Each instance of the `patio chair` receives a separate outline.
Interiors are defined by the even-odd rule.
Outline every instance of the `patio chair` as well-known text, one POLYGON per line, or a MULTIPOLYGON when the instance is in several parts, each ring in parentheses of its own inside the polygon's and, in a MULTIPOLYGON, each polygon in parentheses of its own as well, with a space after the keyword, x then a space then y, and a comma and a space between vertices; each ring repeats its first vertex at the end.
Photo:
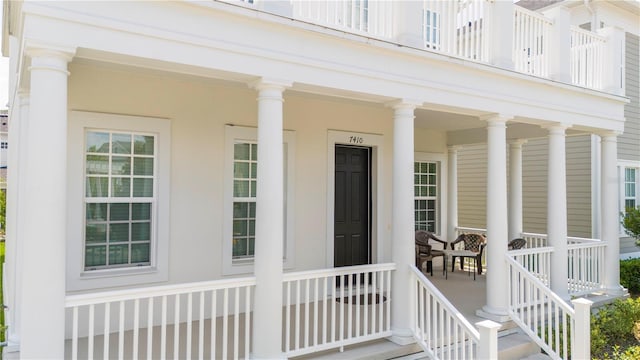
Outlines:
POLYGON ((446 249, 447 242, 440 239, 430 232, 422 230, 417 230, 415 233, 415 245, 416 267, 422 271, 422 264, 427 263, 427 270, 433 277, 433 266, 432 261, 434 257, 444 257, 444 251, 437 249, 433 249, 433 245, 429 244, 429 239, 443 244, 443 249, 446 249))
POLYGON ((525 247, 526 243, 527 243, 525 239, 521 238, 515 238, 508 243, 508 250, 516 250, 525 247))
MULTIPOLYGON (((464 250, 472 251, 476 254, 474 258, 476 267, 478 274, 482 274, 482 257, 483 251, 486 246, 486 239, 485 235, 470 233, 459 235, 457 239, 451 243, 451 249, 455 249, 455 245, 462 242, 464 246, 464 250)), ((454 271, 455 263, 457 256, 452 256, 452 272, 454 271)), ((463 257, 460 257, 460 267, 462 271, 464 269, 463 262, 463 257)))

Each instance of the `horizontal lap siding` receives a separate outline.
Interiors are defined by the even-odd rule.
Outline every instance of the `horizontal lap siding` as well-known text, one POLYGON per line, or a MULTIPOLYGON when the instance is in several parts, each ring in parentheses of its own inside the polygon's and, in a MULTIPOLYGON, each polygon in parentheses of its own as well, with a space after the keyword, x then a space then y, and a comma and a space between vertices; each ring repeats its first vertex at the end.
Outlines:
POLYGON ((523 227, 525 232, 546 233, 547 209, 547 171, 548 143, 547 139, 534 139, 528 141, 523 147, 523 219, 523 227))
POLYGON ((466 227, 471 227, 486 228, 486 189, 487 167, 487 148, 485 144, 466 146, 458 151, 458 225, 466 227))
POLYGON ((626 119, 624 133, 618 139, 618 151, 620 159, 635 161, 640 161, 640 62, 639 57, 640 37, 626 33, 625 80, 625 95, 631 100, 625 107, 625 117, 626 119))

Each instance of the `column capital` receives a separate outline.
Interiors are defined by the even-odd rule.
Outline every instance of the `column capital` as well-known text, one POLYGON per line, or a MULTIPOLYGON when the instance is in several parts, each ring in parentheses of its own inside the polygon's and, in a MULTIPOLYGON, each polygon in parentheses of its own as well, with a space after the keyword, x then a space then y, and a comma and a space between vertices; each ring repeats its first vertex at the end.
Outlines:
POLYGON ((517 148, 521 147, 528 142, 528 139, 511 139, 513 140, 508 140, 508 145, 509 143, 510 147, 517 148))
POLYGON ((510 114, 496 113, 498 114, 491 114, 485 115, 480 117, 480 120, 482 120, 488 123, 488 126, 494 126, 500 124, 506 124, 506 123, 514 118, 514 116, 510 114))
POLYGON ((548 130, 550 134, 554 134, 558 135, 560 134, 564 135, 566 130, 571 127, 571 125, 564 123, 552 123, 546 125, 540 126, 544 129, 548 130))
POLYGON ((421 106, 423 102, 419 100, 415 99, 411 99, 403 98, 402 99, 398 99, 385 103, 385 106, 388 107, 395 109, 393 110, 408 109, 412 111, 415 110, 416 107, 421 106))
POLYGON ((288 80, 274 78, 262 77, 248 83, 248 86, 259 91, 266 90, 277 90, 282 92, 293 85, 293 82, 288 80))
POLYGON ((616 138, 621 135, 622 135, 622 132, 621 131, 616 131, 614 130, 610 131, 605 131, 597 132, 596 135, 600 136, 602 142, 605 138, 609 138, 609 141, 611 141, 610 137, 611 138, 616 138))
POLYGON ((448 152, 451 153, 455 153, 459 150, 463 148, 463 146, 461 145, 448 145, 447 148, 448 152))
POLYGON ((46 43, 34 40, 27 40, 24 46, 25 54, 31 58, 31 65, 29 70, 40 69, 59 71, 69 75, 66 64, 71 61, 75 55, 76 51, 76 48, 70 46, 46 43))

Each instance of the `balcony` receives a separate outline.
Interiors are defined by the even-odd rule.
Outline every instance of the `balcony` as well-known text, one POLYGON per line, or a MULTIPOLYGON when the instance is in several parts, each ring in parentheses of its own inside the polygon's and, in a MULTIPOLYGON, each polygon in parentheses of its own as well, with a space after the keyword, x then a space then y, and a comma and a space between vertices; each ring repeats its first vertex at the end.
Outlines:
POLYGON ((351 34, 440 54, 453 58, 491 65, 525 74, 619 95, 624 94, 619 74, 623 71, 620 60, 621 53, 616 39, 620 36, 614 29, 605 28, 594 32, 585 30, 571 24, 569 11, 563 8, 551 9, 543 13, 531 11, 507 1, 475 0, 449 1, 428 0, 420 1, 376 1, 358 0, 278 1, 272 2, 257 0, 225 0, 224 2, 273 13, 300 21, 351 34))

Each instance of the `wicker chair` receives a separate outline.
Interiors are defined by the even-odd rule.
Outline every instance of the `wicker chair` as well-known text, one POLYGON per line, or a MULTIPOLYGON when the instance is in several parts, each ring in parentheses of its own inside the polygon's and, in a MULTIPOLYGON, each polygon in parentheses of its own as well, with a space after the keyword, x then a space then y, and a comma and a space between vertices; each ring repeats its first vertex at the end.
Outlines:
POLYGON ((508 244, 508 250, 515 250, 523 248, 526 244, 526 240, 522 238, 518 238, 511 240, 508 244))
MULTIPOLYGON (((459 235, 457 239, 451 243, 451 249, 455 249, 455 245, 463 241, 464 250, 468 250, 476 253, 477 254, 474 259, 478 274, 482 274, 482 257, 483 251, 486 246, 486 239, 485 235, 469 233, 459 235)), ((455 263, 457 256, 452 256, 452 273, 454 270, 455 263)), ((461 257, 460 262, 460 268, 464 269, 463 263, 463 259, 461 257)))
POLYGON ((443 257, 444 255, 443 251, 439 249, 433 249, 433 246, 429 242, 430 239, 443 244, 442 249, 446 249, 447 242, 439 239, 433 234, 427 231, 421 230, 417 230, 415 233, 415 255, 416 267, 422 271, 422 265, 426 262, 427 266, 427 270, 433 277, 433 266, 432 261, 434 257, 443 257))

